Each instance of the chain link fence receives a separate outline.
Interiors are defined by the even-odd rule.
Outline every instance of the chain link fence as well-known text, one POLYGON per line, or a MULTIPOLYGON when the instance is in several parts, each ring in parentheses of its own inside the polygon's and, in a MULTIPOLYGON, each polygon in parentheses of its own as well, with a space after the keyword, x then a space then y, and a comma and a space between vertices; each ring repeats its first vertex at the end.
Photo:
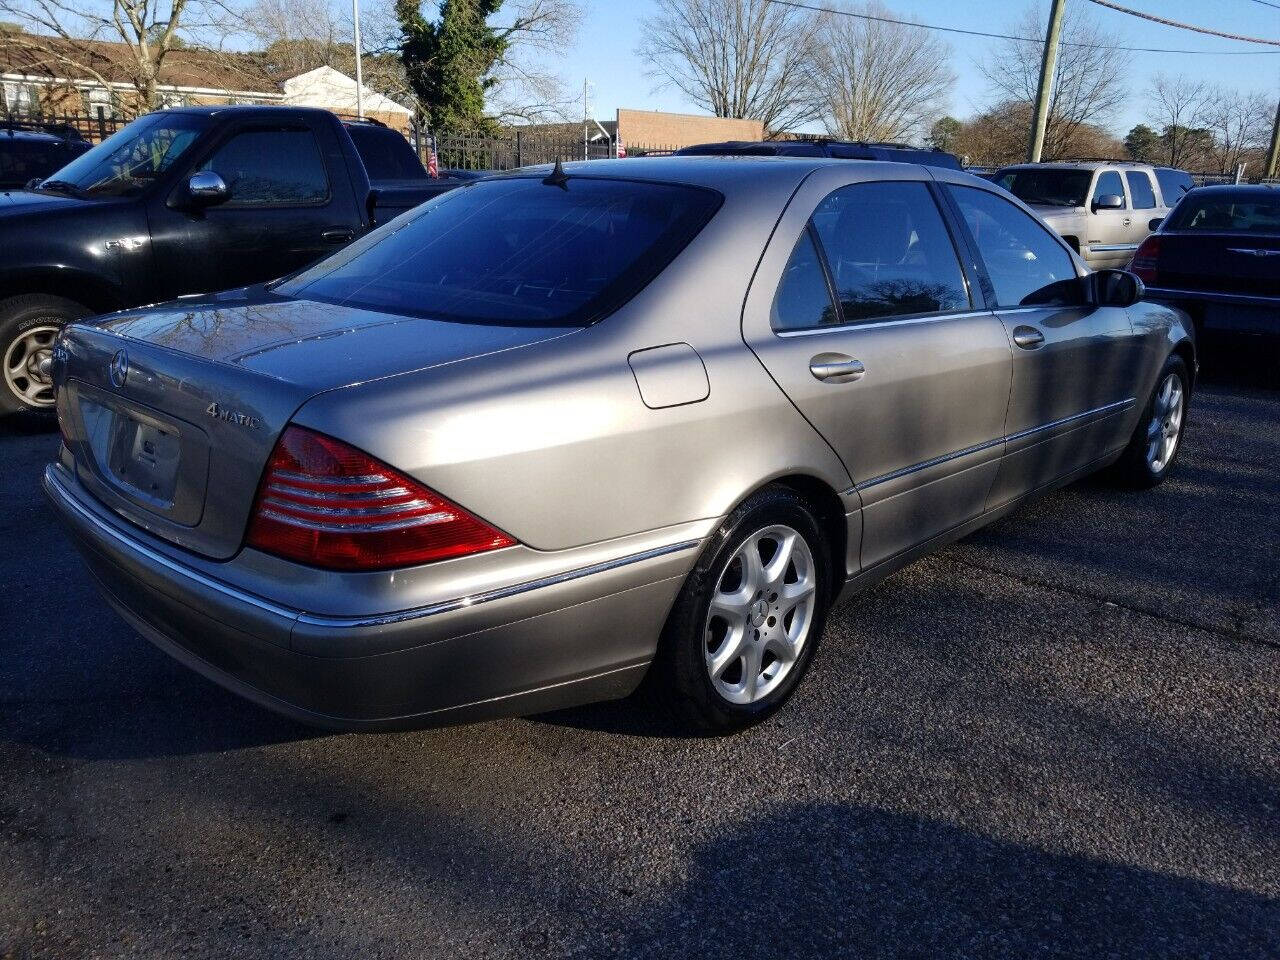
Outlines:
MULTIPOLYGON (((614 158, 619 155, 619 146, 613 138, 583 139, 547 135, 536 131, 525 132, 517 128, 497 136, 459 132, 443 132, 434 137, 439 169, 485 170, 506 170, 518 167, 551 163, 614 158)), ((627 157, 669 155, 680 147, 670 144, 625 144, 623 154, 627 157)), ((426 131, 414 125, 407 135, 425 166, 430 148, 430 139, 426 131)))

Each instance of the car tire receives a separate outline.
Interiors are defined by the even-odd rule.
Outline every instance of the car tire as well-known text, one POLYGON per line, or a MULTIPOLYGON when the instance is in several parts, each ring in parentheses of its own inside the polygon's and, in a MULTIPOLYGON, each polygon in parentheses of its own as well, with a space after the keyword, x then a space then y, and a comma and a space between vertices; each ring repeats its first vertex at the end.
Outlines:
POLYGON ((51 383, 35 369, 41 359, 51 351, 57 332, 68 323, 88 316, 93 312, 77 302, 57 296, 42 294, 28 294, 0 300, 0 416, 50 413, 53 408, 53 393, 51 383))
POLYGON ((1167 359, 1156 380, 1155 386, 1128 444, 1114 468, 1113 475, 1122 485, 1137 489, 1149 489, 1163 482, 1177 461, 1186 427, 1191 389, 1190 375, 1186 363, 1180 356, 1173 354, 1167 359))
POLYGON ((727 734, 751 726, 774 714, 792 694, 814 657, 832 595, 831 551, 808 503, 788 487, 771 487, 756 493, 736 508, 717 529, 686 580, 666 623, 650 678, 654 692, 669 705, 682 731, 698 734, 727 734), (750 562, 753 551, 760 564, 750 562))

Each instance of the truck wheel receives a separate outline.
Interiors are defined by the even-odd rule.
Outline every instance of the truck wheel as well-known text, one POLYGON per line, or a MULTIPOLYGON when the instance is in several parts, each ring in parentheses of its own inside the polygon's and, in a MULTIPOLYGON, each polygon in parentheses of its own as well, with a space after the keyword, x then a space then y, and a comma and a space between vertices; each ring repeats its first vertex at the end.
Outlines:
POLYGON ((49 411, 53 408, 54 398, 51 380, 39 369, 42 360, 50 356, 57 334, 65 324, 90 315, 92 311, 80 304, 64 298, 45 294, 13 296, 0 302, 0 369, 3 373, 3 382, 0 386, 0 416, 29 412, 49 411))

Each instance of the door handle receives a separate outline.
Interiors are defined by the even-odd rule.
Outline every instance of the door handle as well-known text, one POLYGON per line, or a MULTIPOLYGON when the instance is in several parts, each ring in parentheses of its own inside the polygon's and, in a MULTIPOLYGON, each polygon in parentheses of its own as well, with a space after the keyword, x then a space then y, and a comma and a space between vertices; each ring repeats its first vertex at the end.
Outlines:
POLYGON ((812 357, 809 368, 812 375, 820 381, 831 383, 841 383, 859 380, 865 373, 865 367, 860 361, 841 353, 825 352, 812 357))
POLYGON ((346 227, 339 227, 324 230, 321 235, 322 239, 325 243, 336 244, 341 244, 349 242, 354 239, 355 234, 353 229, 346 227))
POLYGON ((1132 221, 1130 217, 1123 218, 1122 224, 1125 226, 1130 226, 1132 221))
POLYGON ((1045 339, 1043 333, 1034 327, 1022 325, 1015 328, 1013 332, 1013 341, 1019 347, 1025 349, 1033 349, 1041 345, 1045 339))

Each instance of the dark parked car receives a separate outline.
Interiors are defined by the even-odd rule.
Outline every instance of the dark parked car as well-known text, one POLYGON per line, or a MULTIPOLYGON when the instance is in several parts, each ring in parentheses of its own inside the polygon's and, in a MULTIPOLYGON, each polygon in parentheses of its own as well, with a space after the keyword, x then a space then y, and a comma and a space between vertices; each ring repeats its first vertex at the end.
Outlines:
POLYGON ((782 156, 891 161, 920 164, 957 170, 963 169, 957 157, 945 151, 910 147, 902 144, 861 142, 820 139, 814 140, 766 141, 730 141, 696 145, 676 150, 676 155, 782 156))
POLYGON ((53 407, 52 386, 42 369, 59 328, 69 321, 121 308, 260 283, 294 272, 425 199, 462 182, 398 177, 385 183, 367 172, 394 168, 379 153, 397 140, 408 150, 403 137, 386 129, 372 137, 364 124, 345 124, 328 111, 290 107, 236 106, 164 110, 144 116, 45 179, 37 189, 0 194, 0 371, 0 414, 53 407), (363 141, 360 149, 353 143, 352 130, 363 141))
POLYGON ((46 177, 93 146, 70 130, 62 134, 43 129, 23 129, 10 125, 0 129, 0 190, 11 190, 21 188, 32 180, 46 177))
POLYGON ((1187 193, 1159 227, 1138 249, 1129 268, 1146 283, 1149 297, 1171 303, 1189 312, 1199 331, 1280 335, 1280 189, 1273 185, 1226 185, 1196 188, 1187 193))

